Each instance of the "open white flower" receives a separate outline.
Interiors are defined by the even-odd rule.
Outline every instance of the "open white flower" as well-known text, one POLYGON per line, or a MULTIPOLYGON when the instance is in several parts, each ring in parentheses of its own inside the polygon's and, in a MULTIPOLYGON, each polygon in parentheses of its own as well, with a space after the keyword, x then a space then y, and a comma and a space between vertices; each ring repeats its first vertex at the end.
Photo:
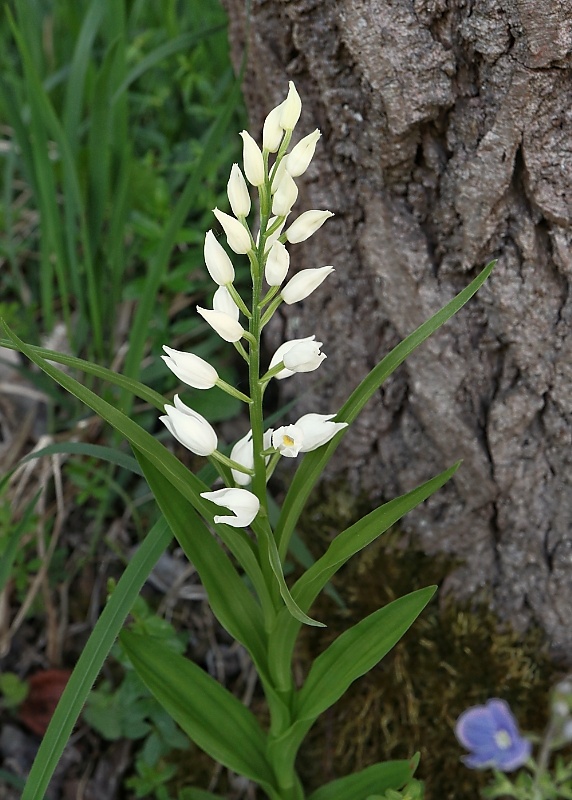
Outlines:
POLYGON ((274 430, 272 437, 272 444, 278 450, 282 456, 289 457, 296 457, 302 448, 304 436, 302 430, 296 425, 287 425, 274 430))
POLYGON ((228 314, 220 311, 207 309, 197 306, 197 311, 205 320, 225 341, 232 342, 237 342, 244 335, 244 330, 238 321, 234 319, 228 314))
POLYGON ((213 387, 216 383, 219 377, 215 368, 210 365, 207 361, 194 354, 176 350, 164 345, 163 350, 168 354, 161 357, 172 372, 184 383, 194 388, 201 389, 208 389, 213 387))
POLYGON ((280 380, 289 377, 297 372, 307 372, 315 370, 327 356, 319 351, 323 342, 315 342, 315 335, 309 337, 287 341, 278 348, 270 361, 269 370, 276 366, 281 362, 284 362, 284 367, 275 377, 280 380))
POLYGON ((227 194, 233 214, 237 217, 246 217, 250 213, 251 207, 251 200, 247 185, 241 170, 237 164, 233 164, 227 186, 227 194))
POLYGON ((291 243, 298 243, 304 241, 316 232, 333 213, 326 210, 310 210, 297 217, 287 230, 286 235, 287 240, 291 243))
POLYGON ((235 274, 233 265, 228 255, 222 246, 217 240, 212 230, 209 230, 205 236, 204 251, 205 262, 209 273, 214 282, 221 286, 234 281, 235 274))
POLYGON ((233 515, 214 515, 214 523, 223 523, 235 527, 246 527, 253 521, 257 514, 260 506, 259 500, 254 494, 247 490, 239 488, 224 488, 216 491, 200 493, 202 497, 216 504, 233 512, 233 515))
POLYGON ((160 417, 160 421, 164 424, 172 435, 184 446, 192 452, 201 456, 209 456, 216 450, 218 441, 215 431, 205 418, 187 406, 175 394, 174 401, 174 406, 166 405, 165 409, 166 415, 160 417))
POLYGON ((334 266, 325 266, 320 268, 312 268, 303 270, 294 275, 284 288, 281 293, 283 301, 289 305, 301 301, 310 295, 325 279, 334 270, 334 266))
POLYGON ((321 135, 319 128, 301 139, 284 160, 287 172, 294 178, 303 174, 308 167, 314 155, 317 142, 321 135))
POLYGON ((284 426, 275 430, 272 437, 272 445, 285 457, 295 457, 300 453, 310 452, 327 443, 341 430, 347 427, 347 423, 330 422, 335 414, 325 415, 311 413, 303 416, 293 425, 284 426))
POLYGON ((348 426, 348 423, 340 423, 331 421, 336 414, 326 415, 313 413, 309 413, 298 419, 295 425, 303 433, 303 441, 300 452, 308 452, 314 450, 331 440, 339 431, 348 426))
POLYGON ((221 225, 226 235, 228 244, 233 251, 238 254, 247 254, 252 248, 252 244, 249 232, 238 220, 230 215, 216 208, 212 210, 221 225))

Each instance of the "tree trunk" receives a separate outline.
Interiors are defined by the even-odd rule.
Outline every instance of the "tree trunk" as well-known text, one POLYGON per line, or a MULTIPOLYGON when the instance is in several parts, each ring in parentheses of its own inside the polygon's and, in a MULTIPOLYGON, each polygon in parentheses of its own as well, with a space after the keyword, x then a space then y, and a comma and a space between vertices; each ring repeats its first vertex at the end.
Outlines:
MULTIPOLYGON (((329 358, 317 372, 281 383, 284 400, 304 391, 296 411, 336 412, 354 386, 393 345, 442 306, 493 257, 499 258, 494 274, 475 299, 400 368, 365 409, 339 449, 334 468, 345 472, 352 488, 380 499, 396 496, 462 458, 464 462, 454 481, 405 521, 406 528, 417 536, 426 552, 449 552, 465 563, 450 577, 451 586, 471 594, 487 586, 500 613, 518 626, 534 620, 545 629, 556 652, 572 659, 572 351, 570 279, 572 268, 572 0, 295 0, 252 0, 249 67, 244 88, 255 136, 268 110, 284 98, 289 78, 294 80, 303 101, 301 135, 319 126, 323 134, 310 170, 305 175, 296 209, 329 208, 337 215, 306 243, 291 248, 293 269, 333 264, 337 271, 305 303, 283 308, 270 328, 267 343, 270 350, 286 339, 316 334, 329 358)), ((236 64, 240 58, 245 39, 244 0, 225 0, 236 64)))

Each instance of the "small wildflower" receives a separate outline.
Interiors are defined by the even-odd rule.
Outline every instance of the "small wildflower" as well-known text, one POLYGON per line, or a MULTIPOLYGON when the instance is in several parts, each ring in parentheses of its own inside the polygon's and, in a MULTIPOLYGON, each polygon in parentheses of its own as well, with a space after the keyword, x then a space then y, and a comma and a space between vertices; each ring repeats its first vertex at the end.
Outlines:
POLYGON ((285 245, 278 241, 275 241, 269 252, 265 268, 265 277, 269 286, 280 286, 286 277, 289 267, 290 257, 285 245))
POLYGON ((287 131, 293 129, 299 120, 302 106, 300 97, 293 82, 290 80, 288 94, 282 106, 282 110, 279 123, 282 128, 287 131))
POLYGON ((456 722, 455 733, 460 743, 472 753, 462 759, 468 767, 478 769, 491 768, 506 772, 510 772, 525 764, 531 754, 531 743, 520 735, 516 722, 507 703, 497 698, 486 701, 485 705, 471 708, 462 713, 456 722))
POLYGON ((265 179, 265 173, 264 162, 261 150, 251 135, 246 131, 242 131, 240 134, 243 140, 243 157, 244 171, 248 180, 253 186, 258 187, 264 183, 265 179))
POLYGON ((244 330, 238 321, 234 319, 228 314, 220 311, 207 309, 197 306, 197 311, 205 320, 225 341, 232 342, 237 342, 244 335, 244 330))

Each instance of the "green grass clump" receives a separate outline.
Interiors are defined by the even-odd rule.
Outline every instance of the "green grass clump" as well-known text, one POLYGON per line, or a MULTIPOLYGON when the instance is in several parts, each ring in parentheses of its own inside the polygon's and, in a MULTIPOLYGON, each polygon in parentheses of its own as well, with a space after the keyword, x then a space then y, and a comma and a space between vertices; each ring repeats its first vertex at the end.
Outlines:
POLYGON ((164 341, 173 317, 172 305, 178 292, 203 294, 207 285, 202 261, 202 241, 212 206, 225 203, 224 194, 229 165, 239 154, 239 140, 235 133, 244 121, 240 92, 229 61, 225 15, 218 3, 204 0, 153 3, 122 0, 26 0, 8 5, 0 20, 0 118, 3 124, 1 216, 5 234, 0 254, 9 267, 5 274, 3 300, 19 301, 23 312, 18 332, 36 343, 62 320, 66 329, 66 346, 76 355, 83 354, 105 365, 117 364, 117 350, 125 347, 124 372, 136 378, 151 336, 153 344, 164 341))

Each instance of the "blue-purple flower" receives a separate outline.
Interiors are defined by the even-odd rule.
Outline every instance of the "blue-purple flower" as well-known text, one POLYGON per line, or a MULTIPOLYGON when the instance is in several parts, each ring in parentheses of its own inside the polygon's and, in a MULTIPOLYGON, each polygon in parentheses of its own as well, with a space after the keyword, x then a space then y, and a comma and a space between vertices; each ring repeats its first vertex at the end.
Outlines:
POLYGON ((462 713, 456 723, 455 734, 460 743, 469 750, 471 754, 462 759, 469 768, 493 768, 505 772, 513 771, 523 765, 529 758, 531 751, 531 743, 520 735, 516 721, 505 701, 498 699, 490 699, 485 705, 471 708, 462 713))

